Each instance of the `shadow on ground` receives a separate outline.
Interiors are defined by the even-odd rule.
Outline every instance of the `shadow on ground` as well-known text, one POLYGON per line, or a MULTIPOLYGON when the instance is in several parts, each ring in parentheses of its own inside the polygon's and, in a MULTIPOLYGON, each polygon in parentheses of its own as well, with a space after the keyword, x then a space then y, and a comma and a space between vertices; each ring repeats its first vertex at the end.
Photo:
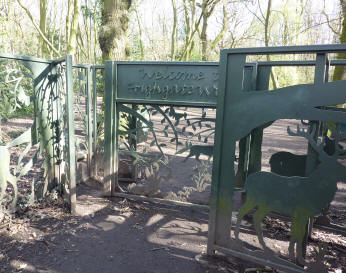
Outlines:
POLYGON ((0 272, 238 272, 237 266, 222 260, 215 261, 207 266, 195 260, 195 256, 206 251, 208 220, 207 211, 193 211, 189 209, 177 210, 171 207, 142 203, 136 203, 116 198, 106 199, 99 195, 99 189, 83 184, 78 187, 78 212, 81 216, 70 216, 64 208, 55 214, 56 208, 44 212, 34 211, 23 219, 15 220, 23 223, 16 227, 19 230, 8 230, 8 236, 0 235, 0 272))

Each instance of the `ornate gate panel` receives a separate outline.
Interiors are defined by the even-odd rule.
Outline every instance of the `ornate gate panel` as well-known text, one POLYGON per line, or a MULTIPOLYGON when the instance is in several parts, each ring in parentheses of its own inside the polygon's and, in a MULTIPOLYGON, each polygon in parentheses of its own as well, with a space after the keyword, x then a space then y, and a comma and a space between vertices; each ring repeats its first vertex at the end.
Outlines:
MULTIPOLYGON (((321 124, 338 135, 339 124, 346 123, 346 113, 331 106, 346 103, 346 81, 327 82, 329 65, 328 53, 346 52, 346 45, 328 45, 324 46, 277 47, 269 48, 231 49, 221 51, 220 64, 220 90, 218 95, 212 190, 208 242, 208 253, 212 254, 215 250, 230 254, 242 259, 263 264, 288 272, 310 272, 325 271, 322 261, 322 246, 315 262, 308 263, 304 261, 304 245, 309 219, 318 214, 331 202, 336 191, 337 182, 346 180, 346 167, 340 160, 345 158, 345 151, 336 145, 334 151, 328 154, 318 140, 321 124), (286 129, 289 136, 302 137, 308 140, 309 146, 306 164, 305 176, 284 176, 269 172, 261 172, 260 165, 249 173, 245 181, 246 200, 239 210, 234 211, 233 205, 236 180, 233 158, 235 154, 236 142, 249 135, 264 128, 277 119, 287 119, 310 120, 309 131, 300 127, 286 129), (313 84, 296 85, 269 91, 268 87, 271 63, 259 63, 255 91, 244 92, 245 83, 244 72, 247 57, 251 55, 271 55, 273 54, 312 54, 316 58, 306 63, 315 66, 315 79, 313 84), (287 259, 280 258, 265 243, 261 228, 262 219, 271 212, 289 216, 291 220, 291 232, 287 259), (254 209, 253 223, 259 244, 252 247, 238 236, 245 230, 241 224, 244 217, 254 209), (232 224, 232 213, 237 222, 232 224)), ((260 146, 251 152, 260 158, 260 146)), ((281 65, 299 65, 299 62, 287 62, 281 65)))
MULTIPOLYGON (((13 189, 12 200, 10 209, 17 210, 18 192, 18 184, 21 178, 26 176, 34 166, 35 169, 42 169, 39 173, 35 175, 38 181, 33 180, 31 184, 31 192, 28 201, 33 202, 37 198, 44 196, 51 189, 56 188, 60 191, 68 194, 70 200, 72 213, 75 213, 75 183, 74 130, 72 104, 73 100, 72 79, 72 60, 71 56, 67 56, 58 60, 52 61, 28 57, 0 54, 0 58, 19 62, 31 72, 33 81, 33 93, 31 101, 34 109, 34 118, 33 125, 22 134, 0 147, 5 159, 2 163, 0 178, 0 201, 4 201, 4 197, 9 196, 8 182, 13 189), (17 160, 17 165, 12 171, 10 167, 10 157, 12 153, 18 153, 18 149, 25 144, 25 147, 19 156, 14 154, 13 155, 17 160), (17 150, 12 151, 15 146, 17 150)), ((25 92, 19 84, 15 86, 24 94, 20 94, 21 98, 25 98, 25 92)), ((30 104, 29 97, 26 106, 30 104)))

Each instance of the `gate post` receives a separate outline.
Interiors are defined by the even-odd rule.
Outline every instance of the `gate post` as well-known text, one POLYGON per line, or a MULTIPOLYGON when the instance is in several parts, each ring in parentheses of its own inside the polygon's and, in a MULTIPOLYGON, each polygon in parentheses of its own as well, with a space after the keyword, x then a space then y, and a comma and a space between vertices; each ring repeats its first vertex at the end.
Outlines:
POLYGON ((230 245, 230 234, 232 214, 232 203, 233 189, 235 184, 234 161, 233 156, 235 152, 236 139, 234 139, 232 132, 232 117, 231 110, 228 106, 233 101, 238 99, 236 95, 243 87, 244 67, 246 59, 246 55, 242 54, 235 54, 232 56, 227 56, 226 52, 221 51, 219 70, 220 78, 219 83, 220 83, 217 101, 216 129, 215 134, 215 142, 214 146, 212 182, 211 193, 208 243, 207 250, 208 254, 213 254, 215 244, 226 247, 230 245))
POLYGON ((73 85, 72 62, 72 56, 67 54, 66 59, 66 88, 67 100, 66 105, 67 109, 66 110, 67 114, 68 142, 68 159, 69 172, 68 174, 69 180, 70 196, 69 195, 70 202, 71 212, 74 216, 76 213, 76 170, 75 147, 74 117, 73 100, 73 85))
POLYGON ((87 111, 87 135, 88 141, 87 139, 88 145, 88 155, 87 159, 88 169, 88 176, 90 177, 92 173, 92 165, 93 151, 92 147, 93 137, 93 128, 92 124, 93 120, 92 115, 92 109, 93 105, 92 96, 92 91, 91 80, 92 78, 91 69, 89 65, 86 69, 86 78, 87 84, 86 82, 87 96, 87 103, 86 107, 87 111))
POLYGON ((93 163, 92 176, 96 177, 98 173, 98 163, 96 158, 97 152, 97 104, 96 75, 96 68, 92 67, 92 78, 93 84, 92 89, 93 87, 92 98, 93 119, 92 130, 93 135, 92 146, 92 152, 93 158, 92 156, 93 163))
POLYGON ((114 112, 115 108, 113 86, 113 70, 114 66, 112 61, 106 61, 105 66, 105 90, 104 101, 105 105, 104 132, 104 179, 103 192, 105 196, 111 196, 113 191, 114 186, 113 176, 114 178, 114 154, 113 150, 114 132, 114 112))

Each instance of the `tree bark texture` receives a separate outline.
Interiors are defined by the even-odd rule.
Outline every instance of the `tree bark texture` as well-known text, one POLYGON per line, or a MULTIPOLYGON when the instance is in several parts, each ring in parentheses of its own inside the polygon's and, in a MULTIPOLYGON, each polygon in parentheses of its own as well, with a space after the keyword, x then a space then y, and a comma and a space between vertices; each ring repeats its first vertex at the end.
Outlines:
POLYGON ((207 62, 208 58, 208 53, 207 55, 208 47, 208 42, 207 33, 208 21, 214 10, 216 6, 220 1, 221 0, 214 0, 212 1, 208 0, 204 0, 201 5, 203 22, 202 25, 202 29, 200 35, 202 46, 202 60, 207 62))
MULTIPOLYGON (((340 43, 346 43, 346 19, 345 21, 346 15, 346 0, 340 0, 340 2, 342 10, 343 20, 341 33, 340 38, 340 43)), ((345 76, 345 67, 343 66, 336 66, 334 72, 333 77, 333 81, 342 80, 345 76)), ((337 55, 337 59, 344 59, 346 58, 346 54, 344 53, 338 53, 337 55)))
POLYGON ((103 0, 102 19, 101 26, 99 32, 99 41, 100 47, 102 51, 102 59, 104 63, 107 60, 123 60, 129 58, 130 52, 127 42, 127 34, 129 18, 129 10, 132 4, 132 0, 103 0))
POLYGON ((173 15, 173 22, 171 38, 171 54, 170 59, 173 61, 175 58, 175 43, 176 39, 177 21, 177 10, 175 0, 170 0, 172 1, 173 15))
POLYGON ((79 17, 80 11, 80 0, 74 0, 74 5, 72 19, 70 27, 70 31, 69 36, 67 48, 67 54, 74 55, 76 51, 77 40, 78 24, 79 17))
MULTIPOLYGON (((40 0, 40 24, 39 26, 42 33, 46 36, 47 36, 46 29, 46 20, 47 4, 47 0, 40 0)), ((45 58, 46 57, 48 56, 48 49, 46 44, 43 38, 40 35, 40 55, 45 58)))

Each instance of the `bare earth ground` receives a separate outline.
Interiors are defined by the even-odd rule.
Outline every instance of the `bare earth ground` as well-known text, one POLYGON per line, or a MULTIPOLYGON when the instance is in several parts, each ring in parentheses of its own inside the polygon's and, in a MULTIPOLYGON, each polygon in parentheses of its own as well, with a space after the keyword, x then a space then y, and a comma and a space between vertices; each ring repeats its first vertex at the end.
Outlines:
POLYGON ((215 261, 206 266, 196 261, 194 257, 206 249, 207 225, 208 217, 205 211, 194 212, 168 207, 123 201, 116 199, 107 199, 99 197, 97 188, 92 188, 86 185, 81 185, 78 189, 78 210, 86 215, 74 217, 68 214, 66 210, 59 201, 48 200, 32 208, 21 217, 14 220, 7 228, 3 228, 0 240, 0 272, 226 272, 230 269, 238 271, 236 265, 220 260, 215 261))
MULTIPOLYGON (((243 269, 255 266, 240 261, 220 259, 212 260, 207 264, 195 261, 195 256, 206 251, 208 220, 208 212, 185 209, 119 199, 115 198, 107 199, 100 197, 101 190, 96 182, 91 181, 78 186, 78 211, 81 216, 71 216, 62 202, 53 195, 26 211, 22 211, 10 222, 7 217, 0 221, 0 272, 239 272, 243 269)), ((293 129, 295 122, 277 122, 265 131, 263 149, 263 170, 269 170, 268 161, 272 153, 280 150, 293 151, 300 154, 305 153, 306 144, 303 139, 296 141, 287 141, 290 137, 284 132, 289 123, 293 129)), ((330 272, 341 272, 346 269, 346 237, 314 228, 308 251, 308 259, 311 259, 311 254, 318 243, 323 242, 328 244, 327 262, 330 272)), ((161 189, 163 193, 177 192, 185 186, 193 186, 190 177, 192 168, 198 163, 193 158, 183 162, 185 154, 170 161, 170 166, 174 168, 174 174, 171 180, 162 182, 161 189)), ((289 223, 276 219, 266 218, 265 225, 266 243, 280 255, 286 255, 289 236, 289 223)), ((330 216, 335 223, 345 225, 346 188, 344 184, 339 183, 339 189, 332 204, 330 216)), ((259 246, 250 223, 244 222, 241 239, 254 246, 259 246)), ((6 128, 7 132, 26 129, 31 123, 29 119, 10 120, 6 128)), ((208 203, 210 187, 193 198, 197 203, 208 203)), ((24 193, 30 190, 23 185, 24 193)), ((206 161, 208 157, 202 156, 202 160, 206 161)), ((165 141, 162 134, 161 139, 165 141)))
MULTIPOLYGON (((180 272, 240 272, 247 268, 254 268, 254 266, 238 260, 212 259, 207 264, 196 261, 195 257, 206 250, 208 220, 207 211, 186 209, 122 200, 116 198, 108 199, 99 196, 100 190, 92 180, 87 184, 81 184, 78 188, 78 210, 81 216, 71 216, 67 211, 61 200, 51 197, 36 205, 12 221, 1 225, 0 247, 0 272, 180 272)), ((328 243, 328 263, 332 272, 341 272, 345 265, 345 237, 315 229, 313 233, 312 246, 321 241, 328 243)), ((280 240, 288 240, 288 227, 284 222, 271 220, 267 226, 267 232, 271 237, 276 236, 274 248, 281 250, 280 240)), ((247 241, 257 241, 251 230, 247 237, 247 241)))

